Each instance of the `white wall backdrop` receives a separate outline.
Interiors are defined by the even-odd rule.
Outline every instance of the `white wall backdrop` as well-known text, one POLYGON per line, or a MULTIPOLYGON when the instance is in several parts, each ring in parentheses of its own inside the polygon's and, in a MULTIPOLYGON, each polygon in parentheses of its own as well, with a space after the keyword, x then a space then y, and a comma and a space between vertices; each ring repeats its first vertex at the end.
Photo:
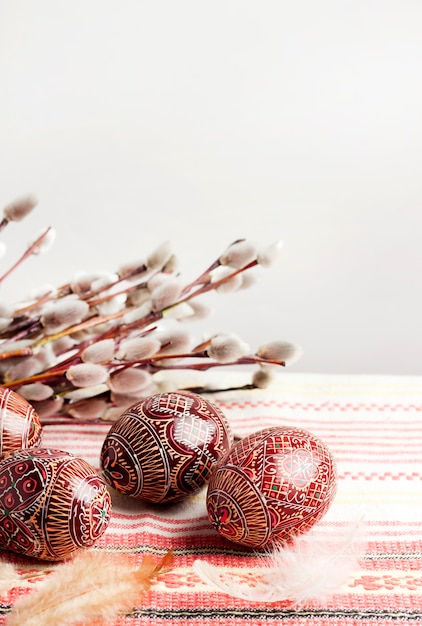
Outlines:
POLYGON ((32 234, 47 224, 57 228, 57 242, 48 254, 31 260, 0 288, 2 299, 19 299, 41 282, 64 283, 78 270, 115 269, 119 264, 142 256, 169 238, 179 256, 181 273, 191 279, 232 241, 243 236, 265 244, 282 238, 285 245, 280 259, 253 289, 209 299, 217 312, 203 326, 209 331, 235 331, 253 347, 277 337, 301 344, 305 355, 291 370, 328 373, 422 374, 421 291, 422 249, 422 3, 417 0, 289 1, 281 0, 148 0, 1 0, 0 11, 0 204, 31 191, 39 197, 39 208, 20 224, 11 224, 2 236, 8 246, 7 261, 13 261, 32 234))

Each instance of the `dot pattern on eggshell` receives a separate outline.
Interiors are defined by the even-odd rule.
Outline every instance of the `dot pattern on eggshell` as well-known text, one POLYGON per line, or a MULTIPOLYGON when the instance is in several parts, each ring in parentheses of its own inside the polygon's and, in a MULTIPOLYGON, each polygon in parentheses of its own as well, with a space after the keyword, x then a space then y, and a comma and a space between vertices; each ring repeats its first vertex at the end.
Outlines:
POLYGON ((253 547, 262 547, 266 544, 285 541, 310 529, 327 511, 336 493, 336 468, 332 455, 323 442, 305 430, 283 427, 272 427, 243 438, 222 460, 210 479, 207 495, 207 507, 210 520, 220 534, 233 542, 253 547))
POLYGON ((229 449, 232 443, 231 431, 223 412, 215 405, 198 394, 187 392, 172 392, 153 395, 134 405, 124 412, 108 433, 101 451, 101 464, 105 481, 118 491, 129 496, 153 502, 167 502, 180 500, 197 491, 206 483, 215 464, 229 449))

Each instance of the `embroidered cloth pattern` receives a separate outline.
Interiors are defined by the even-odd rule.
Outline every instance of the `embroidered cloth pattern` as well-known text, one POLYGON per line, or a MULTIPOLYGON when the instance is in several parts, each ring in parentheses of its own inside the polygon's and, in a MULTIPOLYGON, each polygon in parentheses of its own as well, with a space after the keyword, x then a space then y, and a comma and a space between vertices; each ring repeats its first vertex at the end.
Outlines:
MULTIPOLYGON (((229 626, 275 624, 286 626, 330 626, 411 624, 422 621, 422 377, 321 375, 285 373, 269 389, 227 391, 209 397, 223 410, 237 436, 244 436, 266 427, 277 425, 294 426, 305 429, 322 439, 334 455, 339 477, 337 494, 329 511, 313 530, 319 538, 338 536, 352 523, 363 517, 366 531, 365 548, 357 570, 350 573, 350 580, 328 601, 315 600, 296 610, 288 602, 264 603, 245 601, 219 592, 200 580, 191 566, 197 557, 231 571, 233 578, 253 586, 256 573, 267 567, 265 554, 231 544, 214 531, 207 517, 205 501, 206 489, 182 502, 156 507, 113 493, 113 511, 107 531, 91 549, 130 555, 138 563, 146 553, 159 558, 172 548, 174 555, 173 567, 161 574, 131 613, 116 620, 114 626, 166 626, 171 623, 180 626, 229 626)), ((101 446, 111 425, 103 422, 82 423, 51 419, 44 427, 42 447, 63 449, 83 458, 98 470, 101 446)), ((39 571, 53 565, 2 552, 1 557, 34 574, 22 586, 11 590, 0 598, 0 624, 5 623, 6 617, 16 599, 34 588, 39 571)), ((222 386, 243 380, 241 372, 233 372, 218 379, 222 386)))

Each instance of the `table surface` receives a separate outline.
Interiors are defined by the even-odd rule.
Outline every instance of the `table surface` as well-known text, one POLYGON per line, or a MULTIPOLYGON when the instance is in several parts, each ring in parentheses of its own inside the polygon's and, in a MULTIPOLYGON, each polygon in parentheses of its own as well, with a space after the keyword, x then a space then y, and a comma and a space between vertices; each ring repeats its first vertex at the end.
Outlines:
MULTIPOLYGON (((268 565, 265 555, 225 542, 211 527, 206 514, 205 502, 206 488, 182 503, 164 507, 144 504, 129 498, 113 496, 113 514, 106 532, 95 545, 95 550, 110 554, 125 554, 138 563, 146 553, 158 560, 171 548, 175 556, 171 567, 159 576, 148 593, 142 597, 130 613, 115 620, 114 625, 136 626, 173 624, 195 626, 202 624, 233 626, 248 624, 282 623, 286 626, 303 624, 328 625, 412 623, 422 621, 422 377, 321 375, 285 373, 266 390, 237 390, 220 393, 212 398, 225 412, 236 435, 243 436, 269 426, 280 425, 304 428, 322 439, 334 454, 338 470, 338 492, 326 516, 312 530, 320 540, 334 536, 363 517, 365 531, 357 564, 351 569, 347 579, 328 599, 313 599, 298 609, 287 600, 269 603, 245 600, 223 593, 199 578, 193 567, 195 559, 201 558, 226 571, 260 574, 268 565)), ((99 468, 99 453, 110 424, 102 422, 88 423, 51 421, 44 427, 43 446, 66 449, 99 468)), ((0 623, 4 625, 14 603, 19 597, 33 592, 38 583, 30 580, 2 595, 0 602, 0 623)), ((18 563, 20 567, 44 569, 45 565, 3 552, 3 559, 18 563)), ((222 375, 222 383, 236 384, 242 382, 243 372, 222 375)))

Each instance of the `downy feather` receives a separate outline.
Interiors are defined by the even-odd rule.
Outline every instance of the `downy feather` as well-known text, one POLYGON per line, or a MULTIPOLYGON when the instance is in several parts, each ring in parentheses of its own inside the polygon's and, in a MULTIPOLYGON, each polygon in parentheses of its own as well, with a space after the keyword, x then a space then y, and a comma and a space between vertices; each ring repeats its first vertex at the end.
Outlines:
POLYGON ((357 567, 358 555, 354 542, 359 525, 354 525, 352 529, 348 529, 347 536, 335 542, 308 535, 298 536, 290 543, 273 549, 269 556, 269 566, 261 568, 254 581, 247 577, 242 576, 242 571, 221 568, 202 560, 196 560, 193 565, 196 574, 206 583, 217 590, 232 596, 251 601, 268 602, 289 601, 295 606, 302 606, 311 600, 323 600, 337 592, 349 579, 353 570, 357 567))

